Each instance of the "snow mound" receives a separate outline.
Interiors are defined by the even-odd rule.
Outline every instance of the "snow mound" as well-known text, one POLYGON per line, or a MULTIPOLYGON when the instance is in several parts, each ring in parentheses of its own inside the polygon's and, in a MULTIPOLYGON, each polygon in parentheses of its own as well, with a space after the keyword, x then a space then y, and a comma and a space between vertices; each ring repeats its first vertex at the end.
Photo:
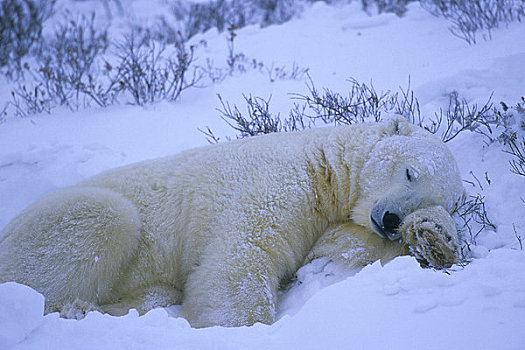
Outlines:
POLYGON ((12 282, 0 284, 0 319, 0 348, 3 349, 22 341, 37 327, 43 322, 44 300, 43 296, 29 287, 12 282))

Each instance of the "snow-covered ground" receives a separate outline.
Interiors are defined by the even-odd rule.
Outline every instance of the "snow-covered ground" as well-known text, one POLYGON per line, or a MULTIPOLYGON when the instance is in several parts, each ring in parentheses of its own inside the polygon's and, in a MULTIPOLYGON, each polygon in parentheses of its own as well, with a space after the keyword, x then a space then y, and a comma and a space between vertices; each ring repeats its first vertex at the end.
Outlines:
MULTIPOLYGON (((251 327, 192 329, 184 319, 177 316, 177 307, 154 310, 141 317, 134 311, 121 318, 93 312, 81 321, 61 319, 57 314, 43 315, 43 297, 27 287, 10 283, 0 285, 0 349, 219 349, 407 349, 525 349, 525 257, 517 237, 525 237, 525 178, 510 172, 509 158, 499 143, 486 144, 486 139, 478 134, 464 132, 448 144, 457 159, 469 194, 485 196, 487 213, 498 230, 481 232, 472 248, 474 260, 465 267, 455 267, 448 273, 421 268, 412 257, 401 257, 384 266, 376 263, 348 278, 330 266, 307 265, 299 273, 300 283, 283 295, 279 320, 271 326, 257 324, 251 327)), ((514 105, 525 92, 525 23, 514 23, 494 31, 490 40, 471 45, 450 34, 448 21, 430 15, 414 3, 403 18, 388 14, 369 16, 361 10, 359 1, 350 4, 328 5, 319 2, 306 7, 301 16, 286 23, 267 27, 250 26, 237 30, 235 49, 268 65, 307 68, 317 87, 326 87, 344 94, 350 86, 346 78, 373 84, 377 90, 397 90, 410 84, 419 100, 423 114, 431 114, 446 106, 450 92, 457 91, 471 103, 483 104, 493 92, 492 101, 514 105)), ((271 95, 271 110, 286 115, 293 104, 290 93, 307 93, 307 78, 272 81, 265 71, 252 70, 245 73, 236 73, 221 82, 183 92, 181 100, 175 103, 162 102, 142 107, 121 104, 102 109, 94 108, 73 112, 60 108, 51 113, 19 119, 11 118, 0 126, 0 228, 31 202, 48 191, 74 183, 107 169, 207 144, 206 137, 196 128, 210 127, 217 135, 234 137, 234 133, 219 116, 216 109, 221 106, 216 94, 243 110, 243 93, 266 98, 271 95)), ((227 53, 226 34, 212 30, 192 38, 194 44, 205 40, 207 45, 199 45, 196 54, 203 63, 209 57, 218 65, 225 65, 227 53)), ((162 12, 163 2, 136 0, 113 22, 142 21, 162 12)), ((83 8, 71 8, 85 12, 93 8, 94 1, 73 2, 83 8)), ((3 81, 0 92, 7 97, 10 85, 3 81)), ((74 3, 63 0, 58 6, 69 6, 74 3)))

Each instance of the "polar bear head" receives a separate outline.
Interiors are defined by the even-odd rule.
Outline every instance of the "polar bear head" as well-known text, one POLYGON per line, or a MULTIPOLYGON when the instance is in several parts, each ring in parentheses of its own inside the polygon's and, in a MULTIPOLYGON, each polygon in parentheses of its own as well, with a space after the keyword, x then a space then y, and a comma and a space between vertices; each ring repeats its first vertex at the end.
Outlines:
POLYGON ((450 214, 464 195, 463 188, 457 164, 453 156, 443 142, 429 132, 410 124, 403 119, 398 118, 386 123, 386 135, 374 146, 361 171, 359 178, 359 194, 351 216, 352 220, 360 225, 368 227, 381 236, 395 241, 401 237, 398 227, 408 215, 418 210, 435 206, 441 206, 450 214))

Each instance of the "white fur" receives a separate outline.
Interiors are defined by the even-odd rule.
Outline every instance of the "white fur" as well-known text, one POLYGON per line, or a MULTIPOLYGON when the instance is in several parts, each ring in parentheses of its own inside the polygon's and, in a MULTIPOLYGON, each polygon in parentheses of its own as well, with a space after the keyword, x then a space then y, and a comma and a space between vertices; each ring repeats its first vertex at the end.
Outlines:
MULTIPOLYGON (((357 235, 373 235, 369 221, 372 208, 377 202, 405 198, 407 193, 414 193, 449 211, 463 191, 455 162, 446 147, 432 135, 398 118, 389 122, 310 130, 298 133, 266 135, 188 151, 175 156, 141 163, 109 171, 74 186, 46 195, 18 215, 0 234, 0 281, 15 281, 29 285, 46 296, 46 312, 62 311, 64 316, 71 315, 70 308, 80 304, 85 311, 93 307, 116 314, 125 313, 131 306, 143 312, 157 306, 182 303, 184 316, 195 326, 223 325, 231 326, 274 322, 276 295, 280 280, 294 273, 301 265, 314 244, 328 228, 353 220, 353 232, 357 235), (398 173, 407 166, 417 169, 422 186, 412 188, 405 184, 398 173)), ((374 236, 369 242, 384 242, 381 238, 374 236)), ((419 208, 411 202, 411 211, 419 208)))

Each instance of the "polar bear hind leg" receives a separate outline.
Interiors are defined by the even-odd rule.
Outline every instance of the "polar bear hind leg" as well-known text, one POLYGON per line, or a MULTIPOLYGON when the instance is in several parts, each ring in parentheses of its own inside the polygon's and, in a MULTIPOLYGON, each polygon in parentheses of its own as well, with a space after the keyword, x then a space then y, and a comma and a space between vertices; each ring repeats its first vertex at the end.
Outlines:
POLYGON ((45 196, 30 206, 15 218, 0 234, 0 283, 4 281, 15 281, 32 287, 46 296, 46 312, 54 312, 73 304, 88 304, 99 305, 114 301, 112 287, 119 277, 119 272, 123 271, 137 253, 140 240, 140 221, 136 207, 120 194, 105 188, 85 187, 78 186, 61 189, 45 196))

